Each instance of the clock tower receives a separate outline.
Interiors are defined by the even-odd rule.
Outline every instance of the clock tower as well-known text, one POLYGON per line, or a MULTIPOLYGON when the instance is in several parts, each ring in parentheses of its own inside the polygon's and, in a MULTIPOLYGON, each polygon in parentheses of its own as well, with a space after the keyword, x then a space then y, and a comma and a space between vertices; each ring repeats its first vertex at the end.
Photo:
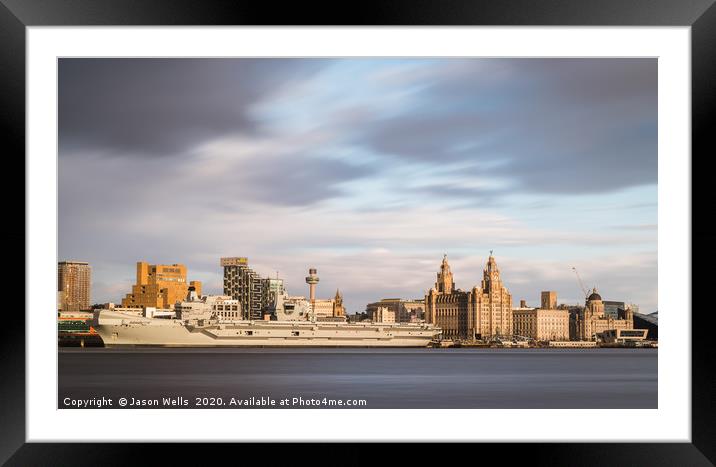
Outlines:
POLYGON ((453 293, 455 290, 455 285, 453 279, 453 275, 450 269, 447 259, 447 255, 445 254, 440 267, 440 272, 437 273, 437 280, 435 286, 438 293, 449 294, 453 293))

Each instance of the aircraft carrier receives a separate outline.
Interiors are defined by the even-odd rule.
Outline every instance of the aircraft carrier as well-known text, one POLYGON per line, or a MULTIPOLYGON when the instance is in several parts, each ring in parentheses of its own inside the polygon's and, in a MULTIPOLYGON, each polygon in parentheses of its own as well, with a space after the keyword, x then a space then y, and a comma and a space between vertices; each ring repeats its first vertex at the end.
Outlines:
POLYGON ((205 296, 200 298, 191 290, 186 300, 176 304, 174 317, 157 317, 111 310, 99 310, 94 317, 94 326, 107 347, 122 346, 209 347, 425 347, 441 333, 440 328, 427 324, 366 322, 353 323, 316 320, 310 302, 302 297, 279 296, 268 320, 244 320, 227 317, 216 311, 217 298, 230 298, 205 296))

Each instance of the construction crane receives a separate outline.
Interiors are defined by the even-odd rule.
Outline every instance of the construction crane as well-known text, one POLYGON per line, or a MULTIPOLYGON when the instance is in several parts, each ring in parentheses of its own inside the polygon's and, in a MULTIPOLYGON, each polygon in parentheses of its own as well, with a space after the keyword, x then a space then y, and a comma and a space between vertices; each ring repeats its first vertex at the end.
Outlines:
POLYGON ((580 277, 576 268, 575 267, 571 267, 574 272, 578 280, 579 285, 584 295, 585 299, 587 298, 588 294, 588 293, 580 277))

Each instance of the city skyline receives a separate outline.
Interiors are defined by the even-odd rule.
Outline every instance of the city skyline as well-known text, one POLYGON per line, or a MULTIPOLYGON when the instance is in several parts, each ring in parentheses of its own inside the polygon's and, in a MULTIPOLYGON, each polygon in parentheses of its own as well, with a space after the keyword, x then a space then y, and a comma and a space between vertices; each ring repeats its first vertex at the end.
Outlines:
MULTIPOLYGON (((555 298, 556 304, 579 305, 583 305, 584 300, 587 297, 582 297, 582 302, 580 302, 578 298, 576 302, 565 301, 561 299, 561 296, 557 302, 557 291, 551 290, 549 291, 539 290, 540 300, 534 301, 530 299, 519 299, 520 303, 524 300, 529 308, 545 308, 543 302, 545 294, 555 294, 555 298)), ((424 300, 424 297, 400 296, 384 296, 386 297, 374 298, 374 301, 389 299, 420 300, 424 300)), ((293 296, 302 296, 306 298, 310 297, 310 285, 303 284, 306 289, 303 294, 300 290, 289 295, 293 296)), ((130 296, 132 292, 124 293, 125 297, 117 300, 93 301, 93 303, 104 303, 113 302, 117 304, 123 303, 126 299, 126 296, 130 296)), ((458 287, 455 281, 455 288, 458 290, 467 291, 475 287, 479 286, 479 282, 467 287, 458 287)), ((280 279, 283 284, 284 278, 278 276, 278 272, 279 271, 275 271, 277 275, 273 277, 265 275, 259 275, 261 279, 280 279)), ((227 295, 225 289, 224 290, 208 293, 211 295, 227 295)), ((186 280, 186 287, 195 287, 195 281, 186 280)), ((589 295, 597 286, 589 286, 586 290, 589 295)), ((360 306, 360 308, 353 311, 361 313, 365 311, 365 306, 360 306)), ((179 262, 170 266, 182 266, 187 269, 183 263, 179 262)), ((316 271, 316 268, 309 268, 308 273, 311 274, 311 271, 316 271)), ((513 304, 513 308, 517 307, 519 304, 516 300, 513 304)), ((448 254, 443 254, 443 263, 447 258, 448 254)), ((633 302, 624 302, 628 307, 633 302)), ((135 284, 131 286, 133 291, 137 284, 135 284)), ((146 261, 139 261, 138 264, 141 263, 146 264, 146 261)), ((91 281, 89 289, 92 290, 92 284, 91 281)), ((425 292, 429 292, 431 287, 429 287, 425 292)), ((59 263, 64 263, 68 261, 62 261, 59 263)), ((198 282, 200 288, 201 282, 198 282)), ((339 292, 340 288, 335 291, 339 292)), ((493 259, 491 255, 489 259, 493 259)), ((285 288, 288 292, 288 287, 285 288)), ((638 303, 633 303, 638 306, 638 303)), ((432 289, 435 284, 433 283, 432 289)))
POLYGON ((643 312, 657 311, 656 59, 59 59, 59 257, 79 258, 93 265, 93 302, 116 301, 131 289, 135 262, 185 263, 192 277, 203 282, 205 293, 222 294, 220 256, 247 256, 258 274, 274 277, 277 269, 291 295, 307 295, 304 277, 311 266, 322 275, 317 297, 328 298, 341 289, 348 312, 363 311, 365 304, 387 297, 420 298, 430 286, 443 254, 448 253, 457 286, 466 290, 478 283, 489 252, 493 248, 515 303, 539 304, 541 290, 556 290, 562 303, 584 303, 572 266, 578 269, 588 289, 595 285, 606 299, 637 303, 643 312))

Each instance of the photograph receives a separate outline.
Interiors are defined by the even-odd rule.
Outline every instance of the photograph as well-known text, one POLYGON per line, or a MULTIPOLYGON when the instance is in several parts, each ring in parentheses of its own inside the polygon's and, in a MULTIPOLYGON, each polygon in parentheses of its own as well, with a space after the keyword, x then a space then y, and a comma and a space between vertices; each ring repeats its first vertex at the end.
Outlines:
MULTIPOLYGON (((701 297, 711 289, 703 264, 711 264, 708 163, 715 150, 711 121, 716 93, 716 7, 713 0, 523 1, 364 2, 355 7, 234 1, 0 0, 0 124, 5 140, 7 183, 24 176, 25 219, 9 218, 11 246, 22 228, 25 244, 23 313, 8 314, 0 349, 0 466, 120 466, 146 463, 159 452, 165 464, 202 465, 215 459, 262 458, 279 465, 305 457, 319 465, 363 465, 384 462, 462 462, 496 456, 500 462, 551 466, 715 466, 713 316, 701 297)), ((8 304, 19 301, 11 285, 8 304)))
POLYGON ((453 57, 423 56, 249 57, 57 57, 57 410, 117 409, 659 409, 658 347, 659 57, 453 57))

